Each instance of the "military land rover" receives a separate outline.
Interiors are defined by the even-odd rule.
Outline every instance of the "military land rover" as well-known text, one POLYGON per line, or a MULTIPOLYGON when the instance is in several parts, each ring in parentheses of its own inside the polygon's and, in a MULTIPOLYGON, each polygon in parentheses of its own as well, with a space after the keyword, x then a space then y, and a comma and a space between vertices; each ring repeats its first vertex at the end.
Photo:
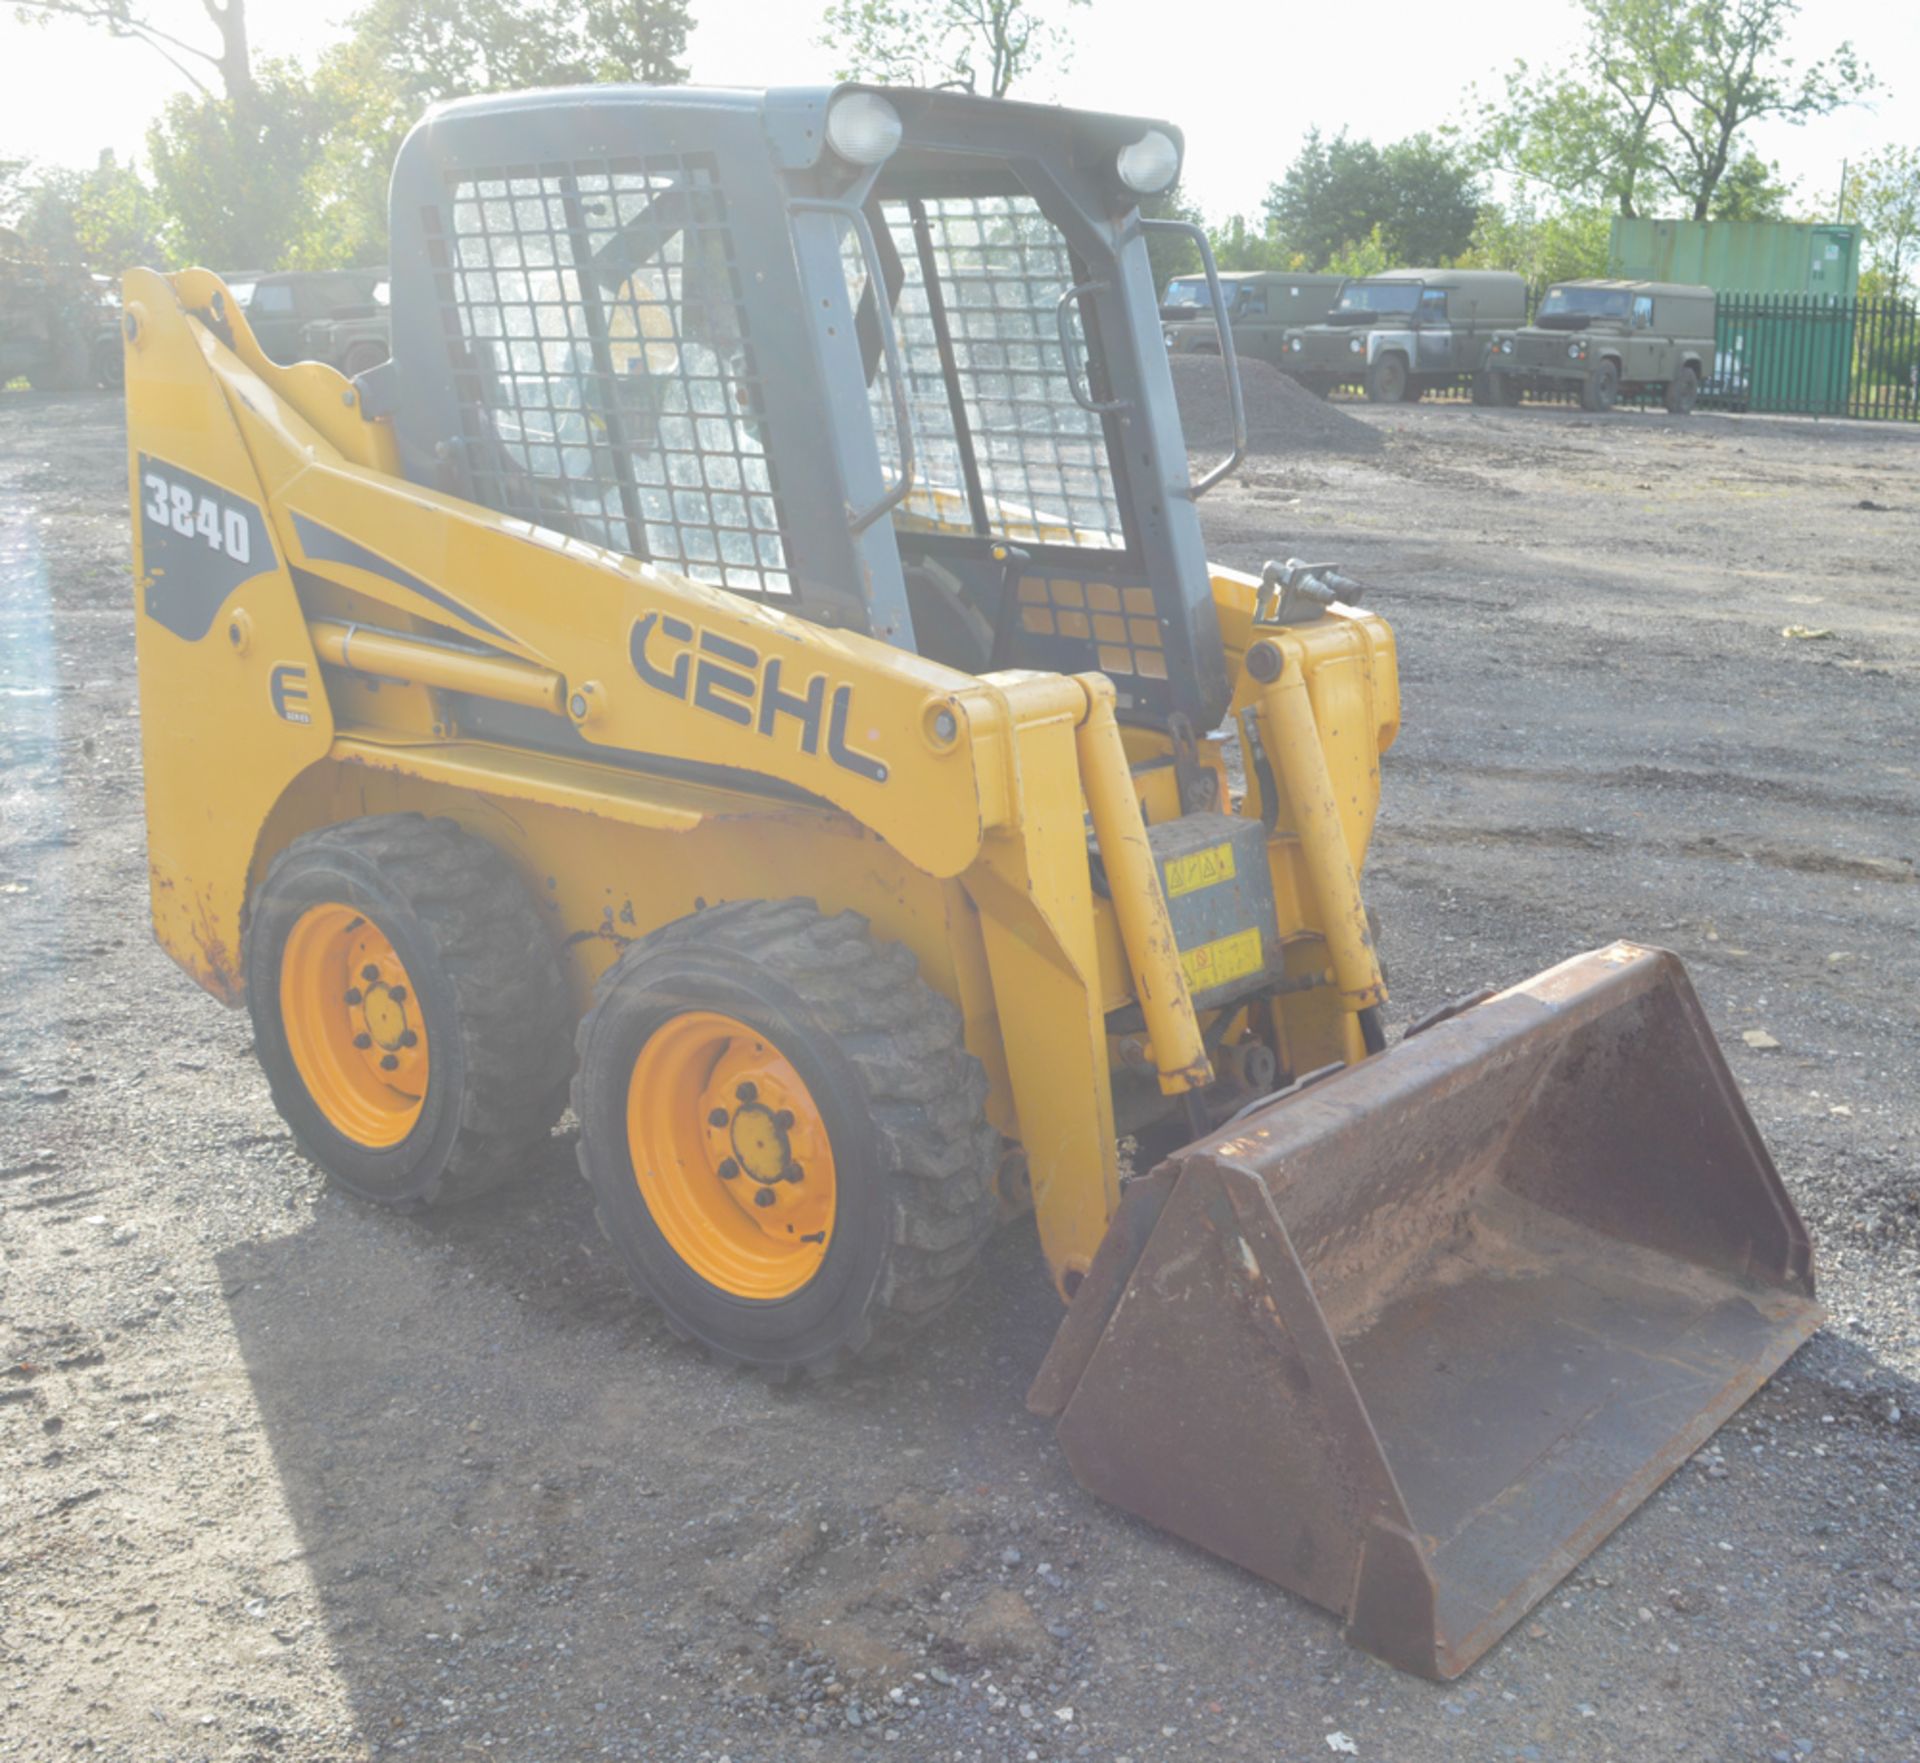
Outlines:
POLYGON ((1404 269, 1346 281, 1322 323, 1287 331, 1279 366, 1323 397, 1338 385, 1360 385, 1375 402, 1413 401, 1425 393, 1471 376, 1476 402, 1490 402, 1494 390, 1486 372, 1490 341, 1496 332, 1523 324, 1526 306, 1525 281, 1516 273, 1478 270, 1404 269))
POLYGON ((1531 325, 1496 336, 1489 365, 1497 402, 1516 403, 1524 390, 1577 390, 1581 407, 1595 412, 1611 409, 1623 394, 1660 394, 1668 413, 1689 415, 1714 367, 1717 304, 1713 290, 1701 285, 1594 279, 1553 284, 1545 295, 1531 325))
POLYGON ((232 272, 223 277, 231 294, 244 310, 252 332, 269 358, 284 365, 304 360, 322 360, 351 378, 389 358, 388 273, 384 267, 328 271, 232 272))
MULTIPOLYGON (((1345 279, 1339 275, 1272 272, 1224 272, 1219 276, 1225 310, 1237 354, 1280 366, 1287 329, 1319 322, 1329 310, 1345 279)), ((1219 353, 1219 344, 1204 276, 1176 277, 1168 283, 1161 304, 1165 340, 1170 353, 1219 353)))

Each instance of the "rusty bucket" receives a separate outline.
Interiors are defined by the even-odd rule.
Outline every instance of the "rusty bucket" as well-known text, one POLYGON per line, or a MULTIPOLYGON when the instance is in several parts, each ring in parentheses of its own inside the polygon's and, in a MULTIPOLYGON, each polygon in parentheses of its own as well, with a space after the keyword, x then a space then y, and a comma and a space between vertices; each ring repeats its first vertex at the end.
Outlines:
POLYGON ((1053 1417, 1075 1475, 1092 1492, 1341 1614, 1353 1643, 1400 1667, 1446 1679, 1468 1667, 1706 1440, 1818 1326, 1808 1240, 1677 958, 1620 943, 1567 962, 1194 1143, 1133 1184, 1036 1380, 1028 1405, 1053 1417))

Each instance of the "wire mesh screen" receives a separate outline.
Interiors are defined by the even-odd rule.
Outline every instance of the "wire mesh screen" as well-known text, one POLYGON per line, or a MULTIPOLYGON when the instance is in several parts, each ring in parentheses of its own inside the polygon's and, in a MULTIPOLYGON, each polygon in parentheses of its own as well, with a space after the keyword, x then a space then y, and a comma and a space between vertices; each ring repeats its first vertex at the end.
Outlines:
POLYGON ((476 500, 734 590, 790 593, 774 473, 766 452, 760 387, 742 306, 724 199, 709 159, 653 156, 499 170, 455 178, 444 210, 425 213, 476 500))
MULTIPOLYGON (((918 457, 917 484, 904 505, 907 514, 935 524, 971 530, 980 524, 970 506, 961 454, 972 452, 987 532, 1011 539, 1122 549, 1126 542, 1102 419, 1075 402, 1059 337, 1056 307, 1074 278, 1066 240, 1030 197, 974 197, 886 202, 882 209, 903 276, 894 306, 918 457), (940 345, 939 320, 951 336, 953 383, 948 383, 940 345)), ((898 464, 884 369, 873 380, 875 427, 889 472, 898 464)))

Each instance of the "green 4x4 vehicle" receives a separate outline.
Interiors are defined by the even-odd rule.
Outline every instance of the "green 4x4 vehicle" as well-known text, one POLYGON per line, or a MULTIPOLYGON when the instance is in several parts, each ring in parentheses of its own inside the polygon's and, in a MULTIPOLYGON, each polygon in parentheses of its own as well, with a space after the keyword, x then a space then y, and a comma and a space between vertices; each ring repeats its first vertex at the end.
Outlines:
POLYGON ((1338 385, 1361 385, 1376 402, 1413 401, 1424 393, 1472 375, 1476 402, 1491 402, 1492 388, 1485 372, 1493 333, 1525 322, 1525 281, 1517 273, 1473 270, 1407 269, 1346 281, 1322 323, 1286 332, 1280 366, 1322 397, 1338 385))
POLYGON ((1690 414, 1714 363, 1717 306, 1713 290, 1703 285, 1593 279, 1551 285, 1530 326, 1496 336, 1490 367, 1498 402, 1516 403, 1522 389, 1577 389, 1582 408, 1596 412, 1611 409, 1623 393, 1660 392, 1668 413, 1690 414))
MULTIPOLYGON (((1239 358, 1257 357, 1275 366, 1282 366, 1283 340, 1288 329, 1320 321, 1325 316, 1346 279, 1338 275, 1273 272, 1222 272, 1219 277, 1227 318, 1239 358)), ((1176 277, 1168 283, 1161 305, 1165 341, 1171 353, 1218 354, 1219 346, 1205 276, 1176 277)))

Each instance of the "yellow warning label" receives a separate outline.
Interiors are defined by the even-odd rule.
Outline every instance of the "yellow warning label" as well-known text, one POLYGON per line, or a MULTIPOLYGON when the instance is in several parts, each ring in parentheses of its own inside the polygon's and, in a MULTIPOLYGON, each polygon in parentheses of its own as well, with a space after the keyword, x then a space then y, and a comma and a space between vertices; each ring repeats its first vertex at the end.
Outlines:
POLYGON ((1190 991, 1200 993, 1260 971, 1264 964, 1261 936, 1257 928, 1250 928, 1181 953, 1181 961, 1190 991))
POLYGON ((1236 869, 1232 844, 1221 844, 1168 860, 1165 870, 1166 893, 1169 898, 1177 898, 1235 877, 1236 869))

